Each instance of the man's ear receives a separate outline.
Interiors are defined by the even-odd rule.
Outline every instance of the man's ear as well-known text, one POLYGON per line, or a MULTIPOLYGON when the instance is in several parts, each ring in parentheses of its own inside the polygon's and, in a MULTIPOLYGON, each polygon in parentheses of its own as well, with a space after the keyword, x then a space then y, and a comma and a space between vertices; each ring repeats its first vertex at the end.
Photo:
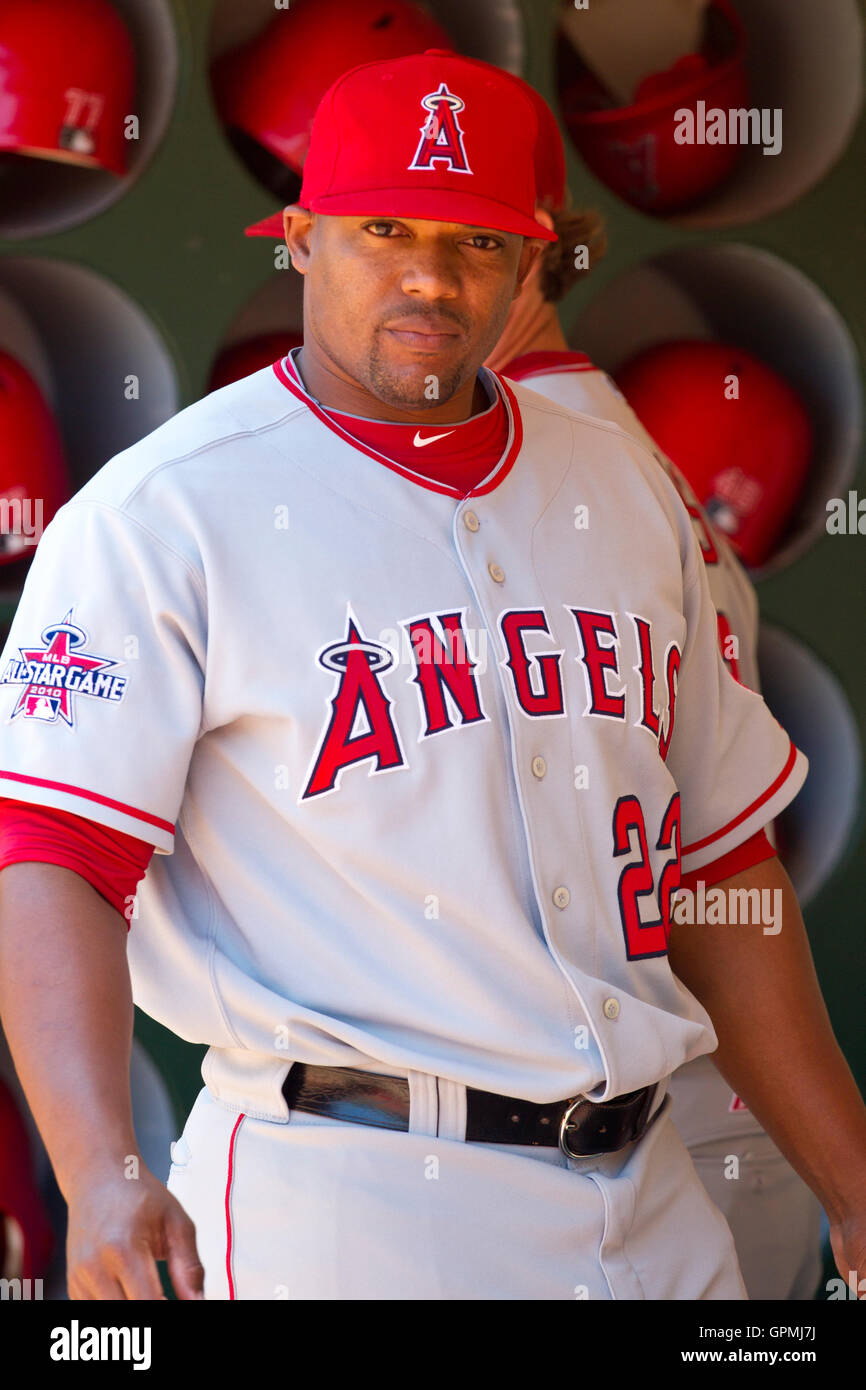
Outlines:
POLYGON ((520 294, 533 270, 538 264, 545 248, 548 243, 532 239, 525 239, 519 262, 514 292, 512 297, 516 299, 520 294))
POLYGON ((310 255, 310 239, 313 223, 313 215, 307 210, 295 204, 283 208, 283 223, 284 235, 294 269, 304 275, 307 271, 310 255))
MULTIPOLYGON (((530 238, 525 238, 519 262, 516 283, 513 298, 517 298, 530 275, 533 270, 539 267, 540 260, 545 250, 550 243, 530 238)), ((536 205, 534 209, 534 215, 537 221, 550 230, 554 230, 554 220, 550 213, 540 205, 536 205)))

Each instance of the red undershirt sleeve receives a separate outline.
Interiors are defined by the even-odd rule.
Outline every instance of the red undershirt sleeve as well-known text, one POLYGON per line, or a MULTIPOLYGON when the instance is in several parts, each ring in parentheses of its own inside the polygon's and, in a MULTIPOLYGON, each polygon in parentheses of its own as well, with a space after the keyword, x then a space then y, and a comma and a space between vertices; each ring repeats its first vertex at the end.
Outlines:
POLYGON ((703 882, 706 888, 710 887, 774 856, 776 852, 767 836, 766 831, 762 829, 733 850, 701 868, 682 875, 680 887, 696 893, 698 882, 703 882))
MULTIPOLYGON (((47 862, 70 868, 84 877, 120 914, 129 928, 129 907, 154 851, 152 844, 67 812, 0 797, 0 869, 14 862, 47 862)), ((707 865, 682 876, 680 888, 696 891, 699 880, 708 888, 776 855, 765 831, 761 830, 732 851, 707 865)))
POLYGON ((129 930, 131 905, 139 882, 144 875, 154 851, 154 845, 86 818, 54 808, 8 798, 0 798, 0 869, 16 862, 46 862, 72 869, 83 877, 121 914, 129 930))

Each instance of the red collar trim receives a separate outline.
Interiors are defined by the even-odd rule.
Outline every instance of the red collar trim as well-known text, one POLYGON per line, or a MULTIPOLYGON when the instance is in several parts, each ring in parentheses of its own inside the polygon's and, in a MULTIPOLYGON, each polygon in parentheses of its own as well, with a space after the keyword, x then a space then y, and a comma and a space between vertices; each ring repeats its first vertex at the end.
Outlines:
POLYGON ((547 350, 530 352, 517 357, 500 370, 500 374, 519 381, 531 376, 561 372, 598 370, 587 355, 583 353, 563 350, 547 350))
POLYGON ((272 368, 280 383, 310 410, 320 422, 355 449, 365 454, 406 479, 428 490, 462 500, 467 497, 483 495, 495 489, 511 471, 523 441, 523 427, 518 403, 509 385, 496 373, 490 373, 504 401, 509 419, 509 440, 502 458, 487 479, 467 493, 447 484, 438 482, 415 472, 360 442, 345 430, 313 401, 311 397, 299 388, 290 376, 283 359, 273 363, 272 368))

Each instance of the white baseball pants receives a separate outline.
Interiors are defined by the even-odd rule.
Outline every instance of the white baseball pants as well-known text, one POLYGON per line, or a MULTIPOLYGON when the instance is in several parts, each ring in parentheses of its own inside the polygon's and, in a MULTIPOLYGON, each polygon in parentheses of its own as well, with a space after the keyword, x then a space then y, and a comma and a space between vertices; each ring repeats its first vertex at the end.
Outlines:
POLYGON ((194 1221, 207 1299, 380 1300, 714 1300, 746 1299, 730 1229, 706 1192, 670 1117, 670 1099, 663 1090, 662 1112, 644 1137, 612 1155, 568 1161, 557 1148, 468 1143, 460 1135, 466 1088, 437 1078, 412 1076, 410 1132, 396 1132, 292 1111, 287 1125, 243 1117, 201 1090, 175 1148, 167 1186, 194 1221))

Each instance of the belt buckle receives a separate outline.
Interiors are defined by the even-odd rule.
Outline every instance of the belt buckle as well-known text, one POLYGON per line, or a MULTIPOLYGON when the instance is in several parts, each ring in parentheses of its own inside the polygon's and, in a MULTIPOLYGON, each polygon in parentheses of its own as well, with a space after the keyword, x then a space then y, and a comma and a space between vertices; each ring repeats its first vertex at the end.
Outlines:
POLYGON ((584 1154, 576 1152, 568 1147, 567 1134, 569 1128, 575 1128, 570 1122, 573 1114, 577 1107, 585 1103, 585 1097, 581 1096, 571 1102, 562 1117, 559 1128, 559 1148, 567 1158, 575 1159, 598 1156, 593 1154, 584 1154))

